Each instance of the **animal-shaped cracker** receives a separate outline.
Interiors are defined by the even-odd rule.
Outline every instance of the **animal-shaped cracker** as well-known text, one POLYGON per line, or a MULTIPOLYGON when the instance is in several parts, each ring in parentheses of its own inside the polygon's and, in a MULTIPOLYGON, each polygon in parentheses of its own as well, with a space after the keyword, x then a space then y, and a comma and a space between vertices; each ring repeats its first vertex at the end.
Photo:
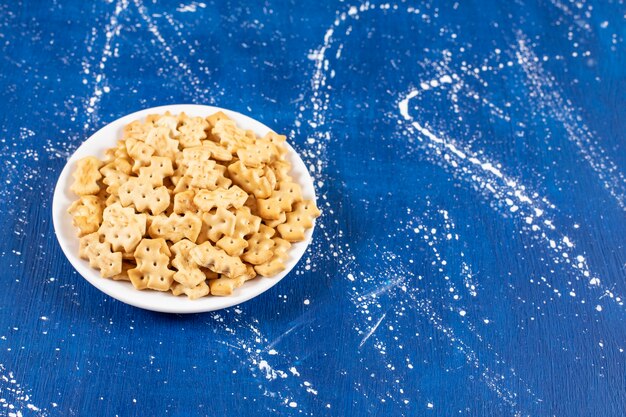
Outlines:
POLYGON ((134 210, 130 207, 125 208, 119 203, 115 203, 105 208, 103 214, 103 221, 99 231, 112 246, 114 250, 119 251, 132 252, 141 240, 146 231, 146 214, 136 214, 134 210))
POLYGON ((275 275, 285 269, 284 261, 288 258, 287 251, 291 246, 291 243, 281 238, 273 238, 274 243, 273 250, 273 255, 270 260, 262 264, 254 266, 255 271, 261 276, 270 277, 275 275))
POLYGON ((170 195, 168 189, 164 186, 154 188, 146 179, 130 177, 127 182, 120 186, 119 191, 119 197, 123 206, 126 207, 132 204, 138 212, 143 212, 150 210, 151 214, 157 215, 166 210, 170 203, 170 195))
POLYGON ((237 209, 242 207, 248 198, 248 194, 237 186, 233 186, 228 189, 218 188, 214 190, 201 190, 196 193, 192 202, 201 210, 207 212, 217 207, 228 208, 233 207, 237 209))
POLYGON ((164 178, 172 175, 174 171, 173 169, 172 162, 169 158, 154 156, 150 158, 150 164, 147 166, 141 167, 139 171, 139 178, 145 181, 155 187, 162 186, 164 178))
POLYGON ((76 169, 73 174, 74 182, 71 187, 71 190, 78 195, 92 195, 96 194, 100 191, 100 187, 97 181, 102 178, 102 176, 99 170, 103 163, 94 157, 90 156, 81 159, 76 162, 76 169))
POLYGON ((155 127, 150 130, 146 138, 145 143, 154 149, 156 155, 166 157, 174 161, 178 152, 178 147, 179 143, 178 140, 173 139, 169 136, 171 131, 169 127, 158 126, 160 127, 155 127))
POLYGON ((135 288, 142 290, 147 288, 160 291, 168 291, 173 281, 173 276, 175 272, 168 268, 171 253, 164 239, 143 239, 139 244, 135 250, 134 255, 137 262, 137 267, 129 270, 128 275, 135 288))
POLYGON ((201 141, 207 138, 205 130, 209 128, 209 124, 203 117, 189 117, 183 113, 180 118, 182 123, 178 130, 180 133, 178 139, 182 148, 186 148, 200 146, 202 142, 201 141))
POLYGON ((259 231, 250 237, 247 241, 248 245, 247 249, 241 257, 245 261, 254 265, 259 265, 269 261, 274 256, 273 249, 275 242, 271 239, 275 233, 274 229, 264 225, 261 225, 259 231))
POLYGON ((257 209, 260 216, 265 219, 275 220, 280 219, 282 212, 291 212, 293 204, 302 200, 302 195, 300 186, 295 183, 282 182, 280 185, 278 190, 274 190, 270 198, 266 199, 257 199, 257 209))
POLYGON ((184 238, 188 239, 193 242, 195 242, 201 229, 202 221, 198 215, 191 213, 187 213, 180 215, 174 213, 169 216, 161 215, 153 217, 149 228, 148 233, 152 238, 156 238, 160 237, 175 243, 184 238))
POLYGON ((241 161, 237 161, 228 166, 228 171, 233 182, 250 194, 254 194, 256 198, 268 198, 271 194, 273 186, 269 179, 264 175, 265 171, 261 168, 250 168, 245 166, 241 161))
POLYGON ((183 239, 170 247, 170 249, 174 255, 171 262, 172 266, 178 270, 173 276, 173 279, 185 287, 192 288, 204 282, 206 278, 205 274, 200 270, 198 264, 191 258, 190 251, 197 246, 192 242, 186 239, 183 239))
POLYGON ((246 267, 239 257, 230 256, 224 251, 215 247, 208 241, 190 250, 191 258, 199 265, 206 267, 215 272, 231 278, 235 278, 245 274, 246 272, 246 267))
POLYGON ((111 251, 111 244, 108 242, 100 242, 100 233, 96 232, 84 236, 80 238, 79 251, 79 257, 89 260, 89 264, 93 268, 99 269, 102 277, 107 278, 121 273, 122 269, 122 253, 111 251))
POLYGON ((104 207, 104 202, 98 196, 90 195, 84 195, 70 205, 68 212, 72 217, 73 223, 79 230, 78 236, 81 236, 92 233, 97 231, 102 221, 102 215, 104 207))

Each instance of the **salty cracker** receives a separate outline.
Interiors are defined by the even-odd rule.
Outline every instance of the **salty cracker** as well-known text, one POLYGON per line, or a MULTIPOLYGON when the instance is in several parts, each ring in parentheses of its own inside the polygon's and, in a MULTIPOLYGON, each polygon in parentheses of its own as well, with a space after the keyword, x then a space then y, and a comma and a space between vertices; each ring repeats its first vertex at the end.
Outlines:
POLYGON ((148 234, 153 238, 163 238, 175 243, 180 241, 185 238, 195 242, 201 229, 202 221, 198 215, 191 213, 186 213, 182 215, 174 213, 169 216, 161 215, 152 217, 150 225, 148 229, 148 234))
POLYGON ((212 190, 216 188, 219 178, 223 176, 220 169, 216 168, 216 161, 210 160, 205 162, 197 161, 192 161, 187 168, 184 175, 176 184, 174 191, 176 193, 193 188, 207 189, 212 190))
POLYGON ((199 211, 198 207, 194 204, 195 192, 192 190, 188 190, 173 194, 174 198, 173 209, 174 213, 179 214, 183 214, 188 212, 195 213, 199 211))
POLYGON ((83 158, 76 162, 76 168, 73 174, 74 182, 70 189, 76 194, 80 196, 97 194, 100 190, 100 187, 97 182, 103 177, 99 170, 103 162, 92 156, 87 157, 83 158))
POLYGON ((257 210, 260 216, 265 219, 275 220, 280 219, 282 212, 291 212, 293 204, 296 202, 302 201, 302 194, 300 186, 298 184, 291 182, 285 182, 280 184, 278 190, 274 190, 270 198, 266 199, 257 199, 257 210))
POLYGON ((72 203, 68 209, 68 213, 72 216, 73 225, 79 229, 78 237, 92 233, 97 231, 102 221, 102 215, 104 208, 104 202, 98 196, 90 195, 84 195, 72 203))
POLYGON ((121 204, 126 207, 132 204, 138 212, 144 212, 149 210, 153 216, 160 214, 167 209, 170 203, 170 197, 169 190, 164 186, 154 188, 146 178, 142 178, 130 177, 128 181, 120 186, 119 191, 119 196, 121 204))
POLYGON ((171 253, 164 239, 160 238, 156 239, 150 239, 144 238, 139 244, 135 250, 134 255, 137 262, 137 267, 129 270, 128 275, 133 286, 137 289, 142 290, 147 288, 160 291, 168 291, 173 281, 174 270, 168 269, 171 253))
POLYGON ((236 161, 228 166, 228 171, 233 182, 247 192, 254 195, 257 198, 266 198, 270 197, 273 187, 273 186, 269 179, 264 175, 266 171, 261 168, 253 168, 247 167, 240 161, 236 161))
POLYGON ((244 164, 249 167, 258 167, 271 162, 276 159, 279 155, 277 148, 272 142, 259 139, 255 139, 254 142, 248 143, 244 143, 243 146, 236 151, 237 156, 242 162, 244 164))
POLYGON ((111 277, 122 272, 122 253, 111 251, 111 244, 105 241, 103 242, 100 241, 101 237, 100 233, 94 232, 80 238, 79 251, 79 257, 89 260, 90 267, 99 269, 102 277, 105 278, 111 277))
POLYGON ((206 130, 209 128, 209 124, 203 117, 190 117, 183 113, 179 117, 181 124, 178 128, 180 134, 178 138, 181 147, 186 148, 200 146, 202 142, 201 141, 207 138, 206 130))
POLYGON ((194 287, 188 287, 182 284, 177 283, 173 285, 171 289, 173 295, 178 296, 183 294, 187 295, 190 300, 194 300, 210 294, 210 289, 206 282, 203 281, 194 287))
POLYGON ((119 203, 114 203, 103 210, 103 221, 99 231, 104 237, 107 242, 111 243, 114 250, 128 253, 133 251, 141 240, 146 231, 146 214, 138 214, 130 207, 125 208, 119 203))
POLYGON ((225 296, 232 295, 235 289, 241 287, 246 280, 244 275, 235 278, 223 277, 217 279, 209 280, 210 294, 217 296, 225 296))
POLYGON ((228 236, 224 236, 216 242, 216 246, 225 251, 228 255, 233 256, 241 256, 244 250, 248 246, 248 242, 244 239, 239 237, 228 236))
POLYGON ((144 141, 149 131, 154 125, 150 122, 145 122, 140 120, 136 120, 124 126, 123 133, 123 140, 132 139, 144 141))
POLYGON ((193 288, 202 283, 206 280, 206 276, 203 271, 201 271, 197 263, 191 258, 190 251, 197 246, 196 244, 186 239, 183 239, 170 247, 171 252, 173 252, 174 256, 171 261, 172 266, 178 270, 173 276, 173 279, 185 287, 189 288, 193 288))
MULTIPOLYGON (((171 131, 169 127, 161 126, 156 126, 150 130, 145 140, 145 144, 151 146, 155 151, 155 155, 166 157, 174 161, 179 151, 178 150, 179 142, 171 137, 170 136, 171 131)), ((155 125, 159 122, 158 120, 155 125)))
POLYGON ((275 233, 274 229, 264 225, 261 225, 259 231, 250 237, 247 241, 248 247, 241 257, 244 261, 254 265, 259 265, 269 261, 274 255, 273 249, 275 242, 271 239, 275 233))
POLYGON ((221 249, 215 247, 208 241, 192 249, 190 252, 192 259, 199 265, 206 267, 215 272, 226 276, 230 278, 235 278, 245 274, 246 272, 246 267, 239 257, 229 255, 221 249))
POLYGON ((286 268, 284 261, 288 258, 287 251, 291 246, 291 243, 281 238, 273 238, 274 243, 272 259, 262 264, 253 266, 255 270, 260 276, 271 277, 282 271, 286 268))
POLYGON ((151 157, 156 153, 155 149, 151 146, 143 142, 137 141, 129 150, 129 155, 134 161, 132 169, 135 173, 139 172, 141 167, 146 166, 150 163, 151 157))
POLYGON ((139 178, 149 183, 154 187, 162 186, 165 178, 172 175, 174 171, 171 160, 166 157, 154 156, 150 158, 150 162, 148 166, 141 167, 139 170, 139 178))
POLYGON ((221 188, 217 188, 214 190, 199 190, 195 195, 192 202, 201 210, 207 212, 217 207, 228 208, 232 207, 236 209, 243 207, 243 206, 248 198, 248 194, 236 185, 227 189, 221 188))
POLYGON ((252 214, 250 209, 244 206, 238 209, 234 212, 235 216, 235 228, 231 236, 243 238, 259 231, 261 224, 262 219, 259 217, 252 214))
POLYGON ((120 185, 127 181, 132 172, 132 167, 128 160, 120 158, 115 158, 114 160, 103 166, 100 170, 100 172, 103 176, 102 182, 107 185, 106 192, 109 194, 117 194, 120 185))
POLYGON ((219 143, 229 151, 233 156, 237 151, 238 149, 243 148, 246 144, 251 142, 252 140, 243 129, 239 128, 235 122, 231 120, 218 120, 216 123, 211 132, 214 137, 218 138, 219 143))
POLYGON ((221 207, 219 207, 212 213, 204 213, 202 216, 202 220, 207 226, 207 236, 211 241, 216 242, 223 236, 233 236, 237 222, 236 216, 228 210, 221 207))
POLYGON ((320 215, 320 212, 313 202, 309 200, 294 203, 294 207, 292 212, 286 214, 287 219, 285 223, 278 225, 277 229, 283 239, 291 242, 295 242, 304 240, 305 236, 304 234, 306 230, 312 227, 314 219, 320 215))

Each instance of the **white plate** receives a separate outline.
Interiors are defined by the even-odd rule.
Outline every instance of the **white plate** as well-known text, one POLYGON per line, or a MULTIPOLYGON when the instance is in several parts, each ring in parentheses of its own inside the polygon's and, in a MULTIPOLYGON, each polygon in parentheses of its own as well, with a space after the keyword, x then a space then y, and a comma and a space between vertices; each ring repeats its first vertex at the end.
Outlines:
MULTIPOLYGON (((253 130, 258 135, 263 136, 271 129, 256 120, 236 112, 216 107, 200 105, 168 105, 139 111, 121 118, 100 129, 82 144, 69 159, 59 177, 54 193, 52 209, 55 232, 63 252, 74 267, 89 283, 108 295, 127 304, 153 311, 172 313, 192 313, 213 311, 239 304, 259 295, 271 288, 287 275, 301 258, 310 242, 314 227, 308 230, 304 241, 293 244, 288 253, 289 257, 285 263, 286 269, 272 278, 258 277, 247 282, 230 296, 226 297, 210 296, 195 300, 190 300, 185 296, 174 297, 170 292, 147 291, 138 291, 128 282, 101 278, 98 271, 90 267, 87 261, 80 259, 78 255, 79 241, 76 228, 73 226, 71 217, 67 212, 68 207, 77 197, 69 190, 73 180, 71 176, 76 161, 90 155, 102 158, 106 149, 115 146, 117 140, 121 138, 124 125, 150 114, 170 112, 176 114, 183 112, 192 116, 207 116, 221 110, 234 120, 241 128, 253 130)), ((315 195, 313 183, 305 165, 292 147, 287 143, 288 154, 287 158, 292 164, 292 175, 297 183, 301 184, 303 197, 315 201, 315 195)))

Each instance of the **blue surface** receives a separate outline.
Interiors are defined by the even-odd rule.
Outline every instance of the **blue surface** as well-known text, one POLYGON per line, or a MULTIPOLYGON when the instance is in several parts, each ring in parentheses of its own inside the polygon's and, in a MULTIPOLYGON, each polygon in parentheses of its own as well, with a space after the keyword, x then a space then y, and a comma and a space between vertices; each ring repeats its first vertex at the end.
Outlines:
POLYGON ((626 89, 625 6, 620 2, 555 0, 369 4, 278 2, 156 4, 137 2, 5 2, 0 8, 0 155, 2 166, 0 188, 0 266, 3 288, 0 294, 0 415, 173 415, 349 415, 558 415, 621 416, 626 414, 626 279, 626 178, 626 89), (241 111, 290 136, 315 176, 322 214, 312 247, 294 272, 266 294, 240 306, 215 313, 184 316, 157 314, 126 306, 103 295, 75 273, 57 245, 51 222, 51 194, 57 177, 71 152, 94 131, 116 118, 139 109, 170 103, 212 104, 241 111))

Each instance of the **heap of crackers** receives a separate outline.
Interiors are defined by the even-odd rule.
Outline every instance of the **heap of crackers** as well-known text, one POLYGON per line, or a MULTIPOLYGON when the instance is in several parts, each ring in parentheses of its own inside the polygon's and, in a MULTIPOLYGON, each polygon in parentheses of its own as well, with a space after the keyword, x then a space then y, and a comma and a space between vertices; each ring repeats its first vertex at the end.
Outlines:
POLYGON ((125 126, 123 136, 115 148, 108 149, 103 160, 90 156, 76 162, 71 190, 80 197, 68 208, 80 238, 79 255, 100 271, 102 277, 130 281, 137 290, 171 291, 175 295, 186 294, 191 300, 209 295, 228 296, 245 282, 259 275, 271 277, 283 270, 291 243, 304 240, 306 231, 320 213, 313 201, 303 200, 300 187, 290 175, 291 164, 286 160, 285 136, 270 132, 260 138, 252 131, 242 129, 224 113, 219 112, 205 118, 170 114, 150 115, 143 121, 135 121, 125 126))

